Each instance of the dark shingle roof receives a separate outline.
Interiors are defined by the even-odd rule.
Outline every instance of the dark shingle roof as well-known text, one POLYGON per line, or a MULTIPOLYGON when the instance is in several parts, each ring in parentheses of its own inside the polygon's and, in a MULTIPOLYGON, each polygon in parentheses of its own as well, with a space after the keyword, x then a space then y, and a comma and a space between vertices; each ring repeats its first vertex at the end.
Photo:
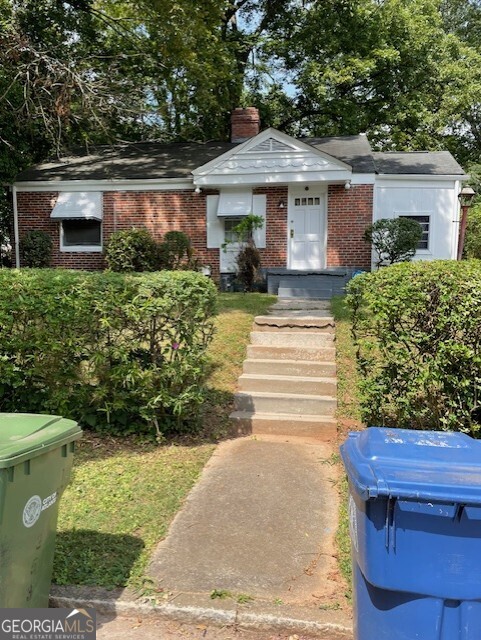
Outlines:
POLYGON ((354 173, 374 173, 375 169, 373 161, 371 147, 366 135, 354 135, 350 136, 313 138, 307 138, 300 140, 306 143, 352 166, 354 173))
POLYGON ((167 178, 189 178, 194 169, 214 159, 238 145, 232 143, 220 142, 196 143, 167 143, 143 142, 111 146, 101 146, 91 149, 90 153, 78 152, 54 161, 40 164, 30 168, 20 174, 16 180, 20 182, 34 181, 91 180, 143 180, 167 178))
POLYGON ((393 174, 448 175, 465 175, 462 168, 448 151, 438 151, 436 152, 377 152, 373 153, 373 157, 376 168, 376 173, 381 174, 393 174))
MULTIPOLYGON (((81 151, 54 161, 43 163, 27 169, 17 177, 17 182, 27 182, 77 180, 147 180, 171 178, 176 179, 191 178, 192 171, 236 147, 239 143, 218 142, 196 143, 172 143, 142 142, 92 148, 88 154, 81 151)), ((438 152, 388 153, 372 152, 368 139, 365 135, 339 137, 305 138, 301 141, 351 166, 354 173, 453 175, 463 175, 464 171, 447 151, 438 152)))

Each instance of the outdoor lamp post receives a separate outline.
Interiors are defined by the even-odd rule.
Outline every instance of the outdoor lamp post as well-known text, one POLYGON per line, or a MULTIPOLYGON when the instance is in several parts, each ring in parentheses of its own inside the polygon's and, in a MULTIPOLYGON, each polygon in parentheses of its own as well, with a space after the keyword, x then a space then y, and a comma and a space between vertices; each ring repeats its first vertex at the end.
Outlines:
POLYGON ((467 214, 470 207, 475 194, 475 192, 470 186, 465 186, 458 195, 460 201, 461 209, 461 221, 459 235, 458 246, 457 261, 462 259, 467 221, 467 214))

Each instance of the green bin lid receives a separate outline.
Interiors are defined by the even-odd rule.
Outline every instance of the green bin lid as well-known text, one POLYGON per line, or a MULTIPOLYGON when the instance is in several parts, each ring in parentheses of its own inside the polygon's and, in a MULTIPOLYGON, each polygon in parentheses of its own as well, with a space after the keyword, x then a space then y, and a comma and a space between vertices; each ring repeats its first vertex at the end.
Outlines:
POLYGON ((18 462, 22 459, 27 459, 46 451, 77 439, 81 436, 81 429, 75 421, 52 415, 12 413, 0 413, 0 468, 4 468, 18 462))

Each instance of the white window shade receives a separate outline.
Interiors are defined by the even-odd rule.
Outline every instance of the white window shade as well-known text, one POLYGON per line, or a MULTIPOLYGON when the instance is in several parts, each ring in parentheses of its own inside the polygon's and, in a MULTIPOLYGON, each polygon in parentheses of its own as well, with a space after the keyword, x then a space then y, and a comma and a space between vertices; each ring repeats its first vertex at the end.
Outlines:
POLYGON ((248 190, 249 191, 221 191, 219 199, 217 214, 220 217, 224 217, 247 216, 253 212, 253 200, 252 191, 248 190))
POLYGON ((102 220, 102 192, 59 192, 57 201, 51 214, 51 218, 59 220, 75 219, 102 220))

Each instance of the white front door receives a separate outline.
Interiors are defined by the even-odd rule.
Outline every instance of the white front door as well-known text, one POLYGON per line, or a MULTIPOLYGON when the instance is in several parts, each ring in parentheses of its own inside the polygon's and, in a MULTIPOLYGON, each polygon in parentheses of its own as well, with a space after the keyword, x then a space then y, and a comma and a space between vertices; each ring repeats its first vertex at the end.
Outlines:
POLYGON ((289 268, 299 270, 318 270, 326 267, 326 194, 321 191, 310 188, 307 192, 303 187, 302 190, 290 193, 288 214, 289 252, 289 268))

